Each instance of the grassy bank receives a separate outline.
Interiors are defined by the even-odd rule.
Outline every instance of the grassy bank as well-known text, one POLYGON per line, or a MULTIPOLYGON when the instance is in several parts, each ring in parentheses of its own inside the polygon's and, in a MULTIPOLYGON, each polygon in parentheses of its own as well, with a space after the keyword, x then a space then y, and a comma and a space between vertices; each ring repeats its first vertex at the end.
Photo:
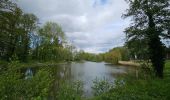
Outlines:
POLYGON ((120 81, 117 81, 115 88, 111 89, 109 92, 105 93, 104 93, 93 98, 92 100, 170 100, 170 94, 169 96, 170 90, 170 61, 166 61, 164 75, 164 79, 158 79, 149 75, 149 77, 146 77, 145 73, 140 73, 142 77, 136 78, 134 74, 130 74, 127 76, 121 79, 124 82, 120 81))

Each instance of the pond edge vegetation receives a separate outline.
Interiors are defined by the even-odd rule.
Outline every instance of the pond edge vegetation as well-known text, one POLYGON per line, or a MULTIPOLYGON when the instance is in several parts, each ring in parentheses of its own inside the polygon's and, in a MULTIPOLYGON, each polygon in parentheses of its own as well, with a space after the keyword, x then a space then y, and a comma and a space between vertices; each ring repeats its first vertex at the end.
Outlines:
POLYGON ((17 4, 9 0, 1 0, 0 3, 0 52, 0 99, 5 100, 31 100, 53 99, 56 100, 83 100, 87 99, 92 100, 149 100, 153 99, 156 100, 169 100, 170 86, 170 61, 166 59, 166 53, 169 53, 169 48, 164 46, 160 39, 163 38, 170 39, 169 33, 170 19, 169 0, 126 0, 129 5, 129 9, 127 9, 127 13, 123 15, 124 18, 131 17, 132 19, 132 23, 130 27, 126 28, 125 32, 127 41, 123 47, 117 47, 112 49, 105 53, 97 54, 87 53, 83 51, 77 51, 75 47, 68 42, 64 32, 59 24, 54 22, 46 22, 43 26, 39 25, 38 18, 33 14, 24 13, 21 8, 18 7, 17 4), (64 83, 57 83, 54 77, 55 70, 49 66, 64 62, 81 61, 83 60, 99 62, 103 61, 114 64, 123 64, 127 65, 130 63, 123 63, 120 61, 133 61, 137 62, 138 72, 128 74, 116 80, 114 85, 105 80, 94 80, 94 86, 92 87, 94 91, 94 97, 88 98, 83 97, 82 92, 82 85, 80 80, 74 83, 62 82, 64 83), (25 78, 22 68, 23 69, 34 65, 39 70, 30 78, 25 78), (57 85, 59 90, 51 91, 56 84, 60 84, 62 85, 57 85))

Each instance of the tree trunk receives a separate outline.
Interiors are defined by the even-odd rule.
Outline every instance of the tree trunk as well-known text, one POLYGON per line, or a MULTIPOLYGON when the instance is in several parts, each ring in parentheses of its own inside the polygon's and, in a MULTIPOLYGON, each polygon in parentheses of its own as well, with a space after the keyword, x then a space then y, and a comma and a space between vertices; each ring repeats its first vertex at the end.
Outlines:
POLYGON ((151 61, 153 65, 156 76, 160 78, 163 78, 163 73, 164 63, 165 59, 164 59, 165 57, 164 52, 164 48, 162 42, 160 40, 159 34, 156 29, 155 26, 155 22, 154 24, 153 18, 151 14, 148 15, 149 20, 149 24, 148 31, 147 36, 148 34, 148 41, 150 56, 151 61))
POLYGON ((27 60, 27 59, 29 52, 29 37, 27 33, 25 33, 24 39, 25 39, 23 43, 24 44, 24 48, 22 49, 24 49, 23 53, 22 57, 23 55, 22 60, 24 62, 28 61, 27 60))

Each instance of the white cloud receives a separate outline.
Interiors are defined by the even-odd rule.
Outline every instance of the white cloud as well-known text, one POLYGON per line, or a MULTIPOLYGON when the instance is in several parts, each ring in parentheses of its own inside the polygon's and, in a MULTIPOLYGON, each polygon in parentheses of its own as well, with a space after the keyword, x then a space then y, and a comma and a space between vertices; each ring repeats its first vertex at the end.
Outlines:
POLYGON ((69 40, 73 42, 73 43, 77 48, 82 49, 88 52, 98 53, 100 52, 104 52, 116 46, 124 45, 123 44, 124 34, 123 32, 124 28, 128 26, 129 22, 130 21, 121 19, 121 15, 125 12, 125 10, 128 6, 124 0, 103 0, 105 1, 99 0, 17 0, 19 5, 25 12, 30 13, 34 13, 40 19, 40 23, 44 24, 47 21, 53 21, 59 23, 63 28, 69 40))

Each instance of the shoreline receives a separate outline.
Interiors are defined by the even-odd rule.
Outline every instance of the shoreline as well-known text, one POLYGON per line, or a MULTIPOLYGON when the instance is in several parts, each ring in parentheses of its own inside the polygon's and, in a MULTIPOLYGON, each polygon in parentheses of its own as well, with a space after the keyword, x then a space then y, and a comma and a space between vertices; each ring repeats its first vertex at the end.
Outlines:
POLYGON ((120 65, 129 66, 139 67, 141 65, 138 63, 136 63, 132 61, 118 61, 119 66, 120 65))

